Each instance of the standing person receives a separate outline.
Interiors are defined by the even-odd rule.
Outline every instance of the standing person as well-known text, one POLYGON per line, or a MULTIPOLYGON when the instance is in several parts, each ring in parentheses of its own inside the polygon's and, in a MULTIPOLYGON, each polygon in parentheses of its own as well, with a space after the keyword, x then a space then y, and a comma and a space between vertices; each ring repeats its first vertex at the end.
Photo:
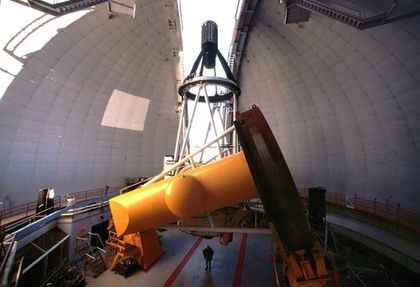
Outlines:
POLYGON ((208 245, 207 246, 203 251, 203 254, 206 261, 206 266, 205 270, 207 270, 211 271, 211 260, 212 262, 214 252, 212 248, 208 245))

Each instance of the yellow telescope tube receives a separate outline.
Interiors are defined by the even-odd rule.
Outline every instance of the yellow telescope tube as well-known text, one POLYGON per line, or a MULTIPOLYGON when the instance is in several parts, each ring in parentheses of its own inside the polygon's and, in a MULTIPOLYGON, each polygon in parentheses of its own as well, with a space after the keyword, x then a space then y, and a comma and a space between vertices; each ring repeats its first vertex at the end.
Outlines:
POLYGON ((243 153, 238 153, 213 163, 189 170, 177 176, 160 181, 110 199, 109 203, 118 236, 143 231, 173 222, 179 219, 198 215, 240 202, 257 196, 257 190, 243 153))

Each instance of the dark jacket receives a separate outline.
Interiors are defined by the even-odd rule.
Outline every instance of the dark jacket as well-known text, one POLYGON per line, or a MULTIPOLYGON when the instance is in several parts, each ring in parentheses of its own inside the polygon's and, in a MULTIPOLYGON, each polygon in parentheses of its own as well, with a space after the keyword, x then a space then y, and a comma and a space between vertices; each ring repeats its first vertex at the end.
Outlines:
POLYGON ((204 259, 205 258, 207 260, 212 260, 214 252, 212 248, 208 246, 203 250, 204 259))

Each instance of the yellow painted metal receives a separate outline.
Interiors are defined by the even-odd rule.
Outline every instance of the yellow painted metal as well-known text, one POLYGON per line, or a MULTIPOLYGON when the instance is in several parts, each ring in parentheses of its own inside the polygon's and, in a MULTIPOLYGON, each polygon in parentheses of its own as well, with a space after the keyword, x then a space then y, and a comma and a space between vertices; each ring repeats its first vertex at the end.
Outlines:
POLYGON ((109 200, 111 210, 118 236, 143 231, 173 222, 180 219, 198 215, 240 202, 258 196, 256 188, 243 153, 238 153, 223 159, 197 168, 191 169, 180 175, 160 181, 113 198, 109 200))
POLYGON ((120 262, 124 261, 127 259, 134 259, 142 269, 145 270, 149 269, 154 262, 162 255, 160 240, 155 230, 151 229, 143 232, 130 234, 126 235, 121 239, 110 237, 106 242, 107 245, 114 254, 114 258, 111 266, 111 270, 114 270, 120 262))

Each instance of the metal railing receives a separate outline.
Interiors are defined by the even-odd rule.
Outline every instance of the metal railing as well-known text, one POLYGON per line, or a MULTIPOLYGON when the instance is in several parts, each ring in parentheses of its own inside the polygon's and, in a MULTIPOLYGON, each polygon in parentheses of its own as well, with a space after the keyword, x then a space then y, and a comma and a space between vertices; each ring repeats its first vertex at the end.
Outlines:
MULTIPOLYGON (((74 197, 75 201, 75 203, 79 203, 82 202, 99 198, 114 196, 119 194, 119 190, 121 189, 121 186, 115 186, 117 187, 112 187, 106 188, 108 187, 94 189, 90 190, 71 193, 68 195, 74 197)), ((60 200, 61 204, 65 203, 67 198, 67 195, 62 195, 60 200)))
POLYGON ((15 243, 15 236, 14 234, 11 238, 7 239, 7 241, 4 237, 2 240, 5 240, 0 244, 2 244, 2 248, 0 251, 1 256, 2 260, 0 268, 0 285, 1 287, 6 286, 8 277, 11 269, 12 262, 13 262, 17 247, 17 243, 15 243), (7 245, 7 250, 6 248, 7 245))
MULTIPOLYGON (((349 195, 341 193, 326 192, 326 203, 351 210, 368 214, 378 218, 386 220, 398 225, 406 227, 415 231, 420 232, 420 214, 418 213, 402 209, 398 203, 394 204, 388 201, 384 202, 379 202, 376 198, 373 200, 366 199, 357 195, 349 195)), ((55 197, 55 207, 60 208, 66 204, 67 195, 74 197, 74 202, 79 203, 91 200, 119 195, 121 187, 112 187, 108 188, 104 187, 90 190, 77 192, 55 197)), ((0 211, 0 225, 3 227, 2 220, 16 216, 16 220, 11 221, 15 222, 31 216, 35 213, 37 201, 28 203, 5 209, 0 211)), ((306 188, 299 188, 299 193, 302 198, 308 198, 308 192, 306 188)), ((152 182, 161 179, 164 174, 159 174, 152 182)))
MULTIPOLYGON (((114 187, 106 187, 83 191, 72 193, 65 195, 56 196, 54 199, 54 208, 60 208, 66 205, 67 198, 71 197, 74 199, 74 203, 79 203, 100 198, 112 197, 119 194, 120 186, 114 187)), ((7 224, 13 223, 23 219, 31 216, 35 214, 37 203, 37 201, 27 203, 0 210, 0 226, 4 226, 3 220, 8 219, 15 217, 15 219, 8 222, 7 224)))
MULTIPOLYGON (((327 192, 326 195, 326 203, 357 212, 361 212, 393 223, 398 226, 403 226, 420 233, 420 214, 418 213, 402 209, 399 203, 395 204, 391 203, 388 199, 385 203, 379 201, 375 198, 372 200, 366 199, 357 195, 358 194, 350 195, 341 193, 327 192)), ((301 197, 308 198, 308 188, 299 188, 299 193, 301 197)))

